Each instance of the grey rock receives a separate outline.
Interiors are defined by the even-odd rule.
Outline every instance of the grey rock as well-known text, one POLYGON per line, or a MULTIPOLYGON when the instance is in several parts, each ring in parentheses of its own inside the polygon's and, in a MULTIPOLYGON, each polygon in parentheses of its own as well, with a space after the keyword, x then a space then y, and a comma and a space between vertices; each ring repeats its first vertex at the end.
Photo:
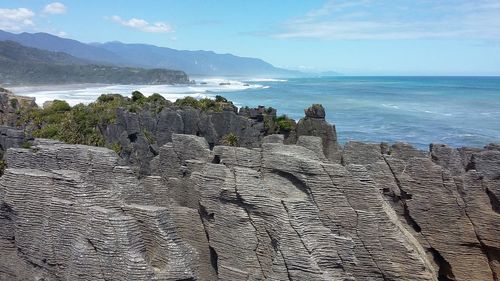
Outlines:
MULTIPOLYGON (((341 151, 337 141, 337 137, 336 133, 335 126, 330 124, 324 120, 324 116, 320 118, 315 115, 313 117, 307 116, 301 119, 300 119, 297 125, 296 131, 297 137, 304 136, 316 136, 322 138, 323 150, 325 156, 331 161, 335 163, 340 163, 341 159, 341 151)), ((305 111, 307 112, 316 110, 312 107, 305 111)))
POLYGON ((310 136, 300 136, 297 141, 297 145, 300 146, 304 147, 312 151, 317 155, 319 159, 324 161, 327 159, 326 158, 323 151, 322 139, 320 137, 310 136))
POLYGON ((31 139, 24 131, 25 130, 20 130, 10 127, 4 126, 0 126, 0 152, 6 151, 9 148, 18 148, 22 146, 26 143, 32 140, 31 139))
POLYGON ((10 148, 5 157, 9 167, 0 182, 0 280, 175 280, 450 280, 476 280, 495 281, 499 273, 500 223, 500 184, 496 173, 500 167, 496 149, 456 149, 434 144, 429 153, 417 150, 406 144, 399 143, 392 146, 349 142, 342 151, 342 162, 334 163, 325 156, 322 137, 301 135, 294 146, 284 144, 281 137, 268 137, 257 147, 210 146, 206 138, 172 132, 168 142, 160 146, 150 165, 152 175, 137 177, 133 167, 124 166, 117 154, 108 149, 36 140, 32 149, 10 148))
POLYGON ((276 134, 271 134, 273 135, 269 135, 265 137, 264 137, 262 142, 265 143, 284 143, 284 135, 276 134))
POLYGON ((383 160, 382 154, 382 148, 381 144, 372 144, 359 142, 349 141, 344 147, 342 157, 344 165, 355 164, 367 165, 375 163, 378 161, 383 160))
POLYGON ((459 151, 446 145, 442 144, 430 144, 430 150, 431 156, 433 161, 439 165, 449 170, 454 176, 459 175, 465 173, 465 168, 461 157, 459 151))

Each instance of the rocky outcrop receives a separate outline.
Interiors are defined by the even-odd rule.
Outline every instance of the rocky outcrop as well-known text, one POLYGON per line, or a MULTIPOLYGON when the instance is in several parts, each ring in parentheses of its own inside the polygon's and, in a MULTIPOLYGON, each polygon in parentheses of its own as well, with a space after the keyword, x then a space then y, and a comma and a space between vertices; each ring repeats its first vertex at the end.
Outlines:
POLYGON ((305 117, 299 120, 297 126, 296 131, 297 137, 304 136, 314 136, 321 137, 323 146, 324 154, 329 160, 336 163, 340 163, 341 159, 341 155, 340 148, 337 141, 335 126, 328 123, 325 119, 325 111, 322 105, 316 104, 305 110, 305 117))
POLYGON ((150 174, 151 170, 149 164, 153 158, 160 153, 160 147, 172 141, 172 134, 190 134, 204 137, 208 143, 210 147, 221 144, 224 137, 229 134, 233 134, 237 137, 239 145, 245 147, 258 147, 268 132, 265 120, 271 120, 276 111, 249 114, 245 112, 239 114, 231 108, 218 112, 209 112, 189 107, 169 107, 156 114, 148 110, 144 110, 136 113, 123 110, 118 110, 116 123, 106 127, 104 135, 107 142, 119 144, 121 151, 120 155, 131 165, 140 167, 141 174, 150 174))
POLYGON ((10 93, 0 93, 1 121, 10 126, 0 127, 0 151, 7 151, 4 157, 7 167, 0 179, 0 280, 327 280, 367 280, 499 281, 500 270, 500 144, 491 144, 484 148, 452 148, 442 144, 432 144, 429 151, 420 151, 405 143, 377 144, 350 142, 340 149, 334 127, 326 122, 324 108, 317 104, 305 110, 305 116, 288 135, 280 135, 275 110, 263 107, 237 109, 228 106, 217 112, 169 105, 156 112, 146 108, 134 112, 118 108, 115 121, 102 128, 107 143, 118 145, 120 155, 106 148, 72 145, 52 140, 32 139, 22 130, 12 128, 18 117, 10 93), (233 133, 241 147, 222 146, 222 139, 233 133))
POLYGON ((5 126, 0 126, 0 152, 3 153, 6 149, 11 148, 17 148, 21 147, 31 140, 31 138, 27 135, 26 134, 24 130, 20 130, 5 126))
POLYGON ((20 111, 29 109, 37 107, 36 103, 34 98, 15 95, 10 91, 4 88, 0 88, 0 125, 8 126, 12 127, 16 127, 18 121, 20 117, 20 111))
POLYGON ((107 149, 37 140, 31 149, 9 149, 6 158, 9 167, 0 182, 0 280, 437 280, 474 280, 497 281, 499 272, 499 186, 500 151, 493 145, 481 150, 454 149, 441 145, 431 145, 431 152, 423 152, 401 143, 391 145, 350 142, 342 149, 342 163, 330 162, 324 153, 322 138, 302 135, 294 146, 283 144, 284 139, 276 135, 265 137, 261 146, 251 148, 220 146, 211 147, 204 137, 172 133, 168 142, 158 149, 158 154, 151 162, 151 175, 137 178, 130 167, 124 166, 115 153, 107 149))

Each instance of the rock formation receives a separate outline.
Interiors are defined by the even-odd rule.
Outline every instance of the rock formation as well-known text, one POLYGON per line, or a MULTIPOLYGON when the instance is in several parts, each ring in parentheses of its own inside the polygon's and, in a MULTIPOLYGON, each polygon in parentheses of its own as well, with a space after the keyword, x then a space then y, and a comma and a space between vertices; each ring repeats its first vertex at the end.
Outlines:
POLYGON ((130 167, 123 166, 115 153, 107 149, 38 140, 31 149, 12 148, 7 151, 6 159, 9 167, 0 181, 0 244, 0 280, 486 280, 499 280, 499 183, 500 151, 494 147, 480 150, 457 150, 441 145, 432 145, 430 153, 416 150, 403 143, 391 146, 350 142, 343 149, 342 164, 330 162, 325 158, 319 137, 300 137, 298 145, 284 145, 279 137, 268 136, 258 148, 215 146, 212 150, 205 139, 197 136, 172 134, 172 141, 161 147, 159 155, 151 162, 153 175, 137 178, 130 167))
POLYGON ((453 148, 439 144, 431 144, 429 152, 417 150, 407 144, 373 144, 349 142, 342 148, 337 144, 335 129, 324 120, 324 108, 314 105, 306 111, 306 117, 297 123, 296 144, 287 144, 283 135, 270 134, 264 128, 267 111, 263 109, 245 110, 239 114, 229 111, 209 114, 195 110, 163 110, 158 120, 143 114, 119 113, 116 124, 107 128, 108 138, 126 139, 133 145, 139 146, 140 133, 145 127, 160 139, 153 155, 142 162, 130 161, 145 157, 137 147, 131 150, 137 157, 121 159, 114 151, 104 148, 65 144, 57 141, 36 139, 31 148, 19 148, 23 133, 1 128, 0 138, 3 148, 8 148, 5 157, 8 167, 0 180, 0 280, 355 280, 499 281, 500 271, 500 146, 492 144, 483 149, 453 148), (220 146, 218 142, 220 136, 231 131, 239 132, 244 147, 220 146), (148 173, 137 174, 135 166, 147 163, 148 173))

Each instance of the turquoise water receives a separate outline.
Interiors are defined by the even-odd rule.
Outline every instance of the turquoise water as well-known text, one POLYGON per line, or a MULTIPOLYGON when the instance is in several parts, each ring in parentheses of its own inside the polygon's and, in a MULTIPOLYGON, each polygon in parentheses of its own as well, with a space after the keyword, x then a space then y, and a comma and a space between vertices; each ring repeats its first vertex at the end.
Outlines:
POLYGON ((278 114, 285 114, 297 120, 304 115, 303 109, 314 103, 321 103, 326 108, 328 121, 335 124, 340 142, 344 143, 350 140, 356 140, 372 142, 387 142, 404 141, 426 150, 430 143, 444 143, 457 147, 465 146, 480 147, 492 142, 500 142, 500 77, 328 77, 326 78, 310 78, 290 79, 286 81, 259 81, 258 83, 267 87, 236 92, 222 93, 225 97, 241 105, 255 106, 260 105, 271 106, 278 109, 278 114))

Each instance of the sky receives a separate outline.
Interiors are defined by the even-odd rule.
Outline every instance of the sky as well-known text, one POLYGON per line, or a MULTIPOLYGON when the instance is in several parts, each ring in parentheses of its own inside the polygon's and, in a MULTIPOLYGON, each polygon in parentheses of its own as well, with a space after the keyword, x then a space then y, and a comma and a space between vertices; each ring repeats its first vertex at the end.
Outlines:
POLYGON ((127 43, 143 43, 178 49, 195 50, 210 50, 220 53, 231 53, 236 55, 260 58, 276 66, 312 72, 335 71, 349 75, 500 75, 500 0, 402 0, 396 1, 356 0, 347 1, 335 0, 146 0, 139 1, 125 0, 63 0, 56 2, 37 0, 0 0, 0 29, 11 32, 45 32, 85 42, 98 42, 119 41, 127 43))

